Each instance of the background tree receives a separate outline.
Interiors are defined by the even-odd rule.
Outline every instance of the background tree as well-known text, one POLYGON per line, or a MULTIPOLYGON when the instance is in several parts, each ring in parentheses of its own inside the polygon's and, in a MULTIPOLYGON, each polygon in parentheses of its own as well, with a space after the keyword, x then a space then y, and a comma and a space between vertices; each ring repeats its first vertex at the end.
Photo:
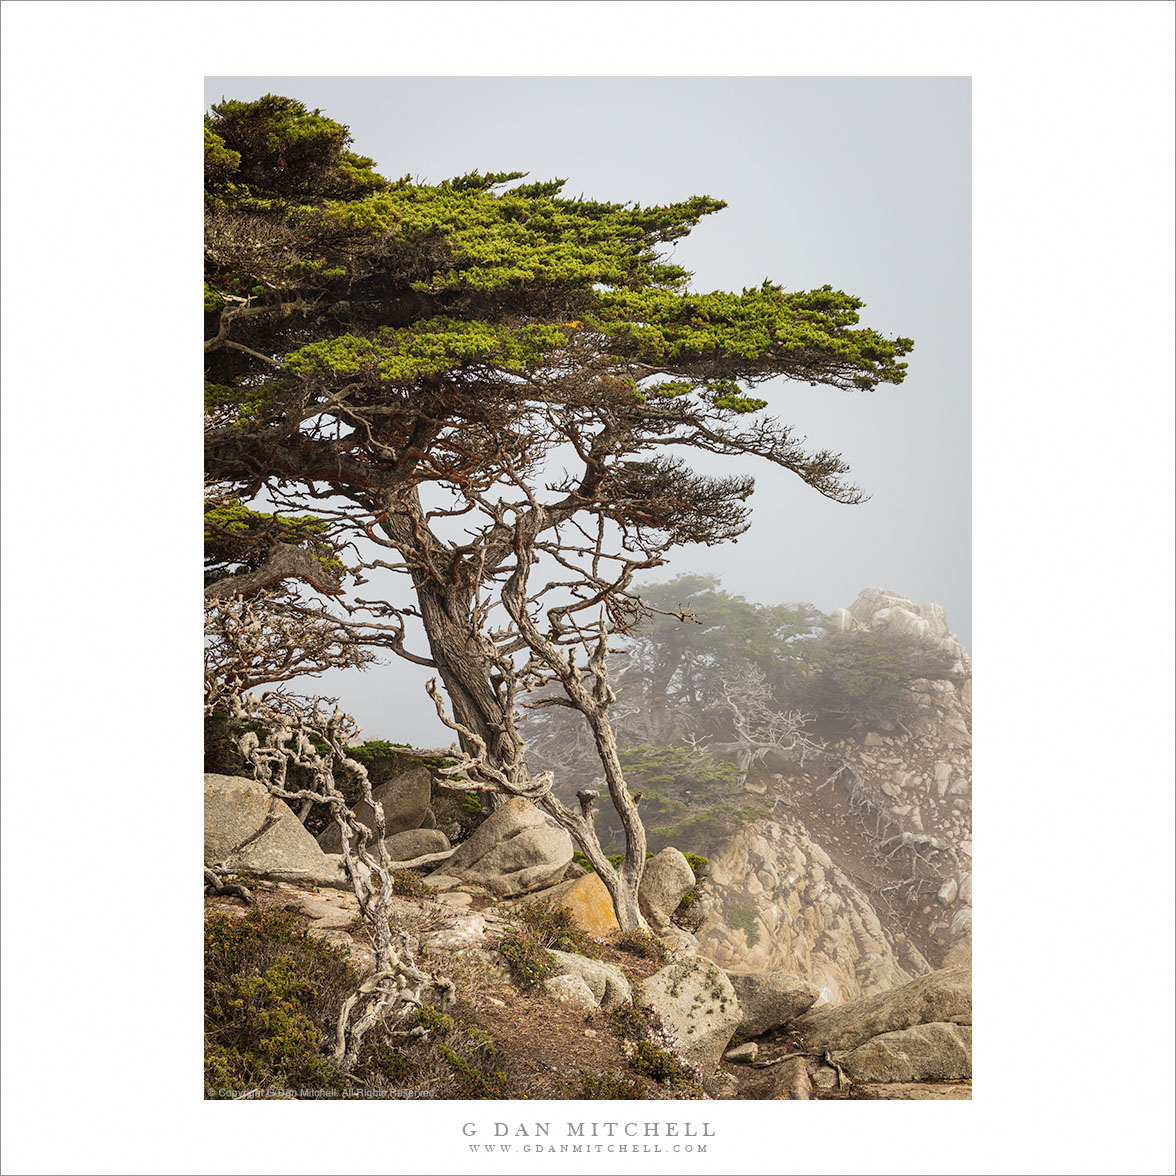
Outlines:
POLYGON ((793 293, 769 281, 738 294, 693 291, 687 271, 666 261, 663 250, 723 203, 705 196, 653 208, 562 197, 562 181, 522 184, 523 173, 474 173, 435 185, 385 180, 372 170, 373 161, 348 151, 346 128, 290 99, 268 96, 254 103, 222 102, 206 121, 206 309, 207 471, 218 494, 246 503, 260 496, 287 514, 308 509, 380 547, 355 566, 359 575, 398 572, 409 578, 416 602, 408 608, 357 596, 343 603, 355 633, 378 637, 403 657, 438 670, 472 787, 534 797, 577 836, 613 894, 622 924, 641 920, 634 900, 644 861, 644 835, 616 756, 607 668, 610 638, 651 612, 632 589, 633 575, 659 565, 676 544, 732 541, 748 527, 749 476, 710 477, 691 470, 690 451, 763 458, 791 470, 820 493, 847 504, 862 499, 838 454, 806 451, 787 425, 765 416, 754 386, 779 375, 845 390, 901 382, 910 343, 858 326, 859 300, 830 288, 793 293), (591 831, 591 796, 576 814, 550 795, 550 777, 532 777, 518 723, 519 690, 547 684, 584 717, 630 840, 620 872, 612 871, 591 831), (413 621, 422 629, 428 653, 408 650, 404 640, 413 621))
MULTIPOLYGON (((692 575, 644 588, 641 597, 654 611, 629 631, 609 662, 617 693, 613 714, 621 764, 630 788, 643 793, 642 812, 652 849, 672 844, 706 854, 741 823, 765 814, 755 788, 744 787, 756 767, 782 771, 821 751, 827 741, 853 730, 890 730, 917 717, 931 682, 957 680, 954 656, 894 630, 844 632, 829 626, 829 619, 808 604, 759 605, 722 590, 717 577, 692 575)), ((573 714, 554 708, 536 711, 524 727, 533 765, 554 771, 562 797, 593 785, 601 773, 594 747, 573 714)), ((600 822, 605 848, 613 849, 624 840, 620 821, 605 807, 600 822)))
POLYGON ((863 632, 828 630, 801 646, 798 657, 783 667, 780 690, 793 704, 815 714, 826 731, 891 729, 916 717, 920 707, 918 692, 930 681, 960 681, 955 654, 925 645, 891 629, 863 632))

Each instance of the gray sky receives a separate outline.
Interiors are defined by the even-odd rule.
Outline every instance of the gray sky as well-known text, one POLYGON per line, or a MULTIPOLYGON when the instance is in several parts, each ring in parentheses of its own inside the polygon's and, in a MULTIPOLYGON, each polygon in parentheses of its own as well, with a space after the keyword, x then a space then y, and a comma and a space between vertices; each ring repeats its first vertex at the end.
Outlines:
MULTIPOLYGON (((351 127, 355 150, 373 157, 381 173, 433 182, 473 170, 524 170, 534 179, 567 178, 567 195, 660 204, 702 193, 728 202, 676 247, 675 260, 694 272, 694 288, 739 290, 769 277, 794 290, 829 284, 864 299, 863 325, 916 340, 905 384, 871 393, 848 393, 776 381, 762 390, 772 412, 807 436, 810 446, 842 452, 871 501, 851 508, 829 502, 787 472, 761 463, 746 467, 757 476, 752 530, 733 546, 682 549, 658 579, 689 571, 718 571, 726 589, 766 603, 807 600, 826 611, 851 603, 861 588, 875 585, 945 606, 950 627, 971 646, 970 80, 966 78, 541 78, 212 77, 206 80, 206 101, 255 98, 269 91, 294 97, 351 127)), ((334 675, 298 687, 339 695, 368 735, 421 743, 442 737, 415 667, 397 663, 358 674, 334 675)))

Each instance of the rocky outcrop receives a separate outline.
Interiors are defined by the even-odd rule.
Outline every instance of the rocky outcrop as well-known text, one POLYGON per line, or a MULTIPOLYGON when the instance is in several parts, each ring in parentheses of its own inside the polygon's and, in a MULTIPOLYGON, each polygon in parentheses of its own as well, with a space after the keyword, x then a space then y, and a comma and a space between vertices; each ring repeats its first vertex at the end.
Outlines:
POLYGON ((672 915, 681 902, 683 897, 695 884, 695 876, 685 856, 677 848, 667 847, 646 862, 639 889, 639 908, 652 928, 658 931, 668 927, 672 915))
MULTIPOLYGON (((857 599, 848 609, 837 609, 831 615, 831 627, 843 632, 888 630, 912 639, 914 643, 939 650, 950 655, 954 660, 952 672, 962 677, 971 677, 971 662, 961 643, 948 627, 945 610, 939 604, 914 602, 911 597, 876 587, 862 589, 857 599)), ((970 688, 967 699, 970 705, 970 688)))
POLYGON ((873 829, 880 852, 907 863, 919 884, 908 902, 928 941, 942 954, 956 944, 971 942, 971 663, 967 652, 949 628, 942 606, 916 603, 908 597, 876 588, 864 589, 851 607, 833 613, 833 624, 844 632, 895 631, 911 637, 917 644, 949 655, 953 678, 918 682, 913 696, 918 705, 915 716, 886 730, 868 731, 832 742, 824 760, 838 769, 837 785, 873 829))
MULTIPOLYGON (((386 838, 419 827, 429 809, 431 790, 431 775, 425 767, 415 767, 381 784, 372 790, 373 800, 381 804, 383 812, 386 838)), ((342 846, 339 825, 332 821, 317 839, 320 847, 325 853, 340 853, 342 846)), ((366 802, 361 801, 353 809, 358 821, 374 832, 375 824, 374 810, 366 802)))
POLYGON ((488 817, 445 863, 443 873, 483 886, 495 894, 506 897, 524 894, 550 886, 561 878, 573 855, 572 841, 568 833, 551 822, 535 805, 523 798, 509 798, 488 817))
POLYGON ((886 991, 909 981, 914 973, 929 967, 921 957, 904 952, 885 929, 865 893, 810 836, 801 821, 761 820, 741 831, 710 859, 710 880, 702 899, 703 921, 698 932, 699 950, 725 968, 740 971, 768 970, 784 972, 815 984, 824 1003, 842 1003, 866 993, 886 991))
POLYGON ((770 1030, 787 1024, 811 1008, 821 994, 816 985, 792 975, 780 972, 758 972, 744 973, 728 972, 727 976, 734 990, 742 1011, 742 1019, 738 1027, 739 1034, 744 1037, 755 1037, 770 1030))
POLYGON ((881 729, 829 735, 823 753, 755 775, 748 783, 771 805, 771 815, 737 832, 711 859, 711 879, 700 891, 700 950, 728 969, 785 971, 818 985, 824 1003, 837 1004, 892 989, 947 962, 949 952, 969 946, 971 935, 971 664, 965 649, 950 631, 942 608, 877 588, 864 590, 851 607, 833 614, 833 627, 846 632, 893 631, 930 651, 946 654, 943 680, 916 680, 902 721, 880 723, 881 729))
POLYGON ((404 831, 385 838, 385 845, 392 861, 407 861, 430 854, 445 852, 451 848, 448 838, 441 830, 418 828, 404 831))
POLYGON ((603 882, 596 873, 588 873, 581 876, 528 896, 526 902, 548 903, 554 908, 566 911, 581 930, 594 937, 603 937, 619 929, 612 900, 603 882))
POLYGON ((486 918, 480 914, 470 914, 451 918, 435 930, 422 935, 420 941, 422 947, 446 951, 458 951, 479 945, 484 941, 486 929, 486 918))
POLYGON ((940 1082, 970 1079, 972 1074, 971 1043, 971 1026, 946 1022, 932 1022, 874 1036, 853 1050, 829 1052, 828 1057, 840 1067, 850 1079, 861 1082, 940 1082))
POLYGON ((875 1037, 909 1029, 913 1026, 947 1022, 967 1026, 971 1025, 971 974, 968 968, 955 968, 930 973, 894 990, 859 999, 839 1007, 815 1009, 794 1021, 790 1028, 803 1038, 807 1048, 817 1051, 853 1051, 875 1037))
POLYGON ((285 881, 314 881, 340 885, 344 880, 339 859, 327 856, 284 801, 274 796, 261 782, 247 778, 206 773, 204 787, 204 864, 214 871, 247 872, 285 881))
POLYGON ((578 976, 590 991, 595 1005, 610 1009, 623 1004, 631 998, 630 985, 623 972, 615 966, 577 954, 564 952, 552 949, 550 953, 562 974, 578 976))
POLYGON ((705 1074, 714 1069, 740 1023, 741 1015, 739 1004, 729 980, 715 964, 701 956, 685 956, 650 976, 641 986, 643 999, 660 1013, 665 1024, 674 1034, 685 1058, 705 1074))

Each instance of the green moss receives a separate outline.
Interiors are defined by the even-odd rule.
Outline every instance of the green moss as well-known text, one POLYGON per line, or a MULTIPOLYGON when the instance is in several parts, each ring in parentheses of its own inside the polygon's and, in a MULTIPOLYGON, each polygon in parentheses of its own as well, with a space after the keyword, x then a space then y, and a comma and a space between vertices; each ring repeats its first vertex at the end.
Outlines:
POLYGON ((759 940, 759 930, 756 912, 747 908, 733 907, 726 914, 726 923, 733 929, 742 930, 745 934, 749 946, 755 946, 759 940))

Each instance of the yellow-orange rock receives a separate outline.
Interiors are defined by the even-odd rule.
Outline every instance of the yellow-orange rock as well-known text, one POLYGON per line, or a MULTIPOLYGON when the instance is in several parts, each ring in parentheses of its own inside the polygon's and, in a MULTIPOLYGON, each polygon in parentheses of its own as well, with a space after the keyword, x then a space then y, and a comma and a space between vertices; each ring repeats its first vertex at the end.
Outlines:
POLYGON ((600 878, 594 873, 588 873, 580 877, 530 896, 525 901, 529 903, 537 901, 550 902, 553 907, 567 911, 583 931, 594 937, 603 937, 620 929, 610 895, 600 878))

